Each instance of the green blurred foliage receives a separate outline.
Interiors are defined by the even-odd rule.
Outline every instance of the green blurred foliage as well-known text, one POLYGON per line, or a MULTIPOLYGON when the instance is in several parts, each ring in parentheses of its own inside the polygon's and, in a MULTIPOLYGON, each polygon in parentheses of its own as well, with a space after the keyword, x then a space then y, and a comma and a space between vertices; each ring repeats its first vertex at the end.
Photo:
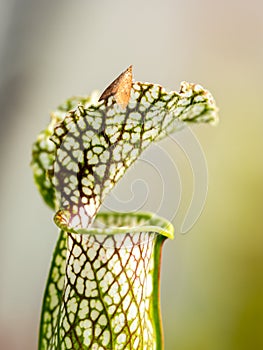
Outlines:
POLYGON ((179 268, 174 271, 169 261, 165 262, 164 273, 168 269, 167 276, 172 273, 177 284, 173 289, 173 295, 163 288, 163 307, 167 349, 200 350, 218 350, 225 349, 234 350, 263 349, 263 224, 262 220, 263 198, 262 176, 263 172, 262 152, 263 146, 262 129, 263 123, 262 114, 255 102, 260 96, 260 89, 255 88, 251 91, 242 91, 242 87, 236 85, 235 89, 241 96, 246 94, 246 102, 238 97, 237 101, 231 101, 231 91, 226 87, 222 88, 221 121, 215 130, 194 129, 205 150, 209 171, 209 188, 207 201, 204 212, 192 231, 185 236, 177 236, 176 245, 174 254, 179 254, 179 268), (249 108, 245 106, 248 101, 255 105, 249 108))

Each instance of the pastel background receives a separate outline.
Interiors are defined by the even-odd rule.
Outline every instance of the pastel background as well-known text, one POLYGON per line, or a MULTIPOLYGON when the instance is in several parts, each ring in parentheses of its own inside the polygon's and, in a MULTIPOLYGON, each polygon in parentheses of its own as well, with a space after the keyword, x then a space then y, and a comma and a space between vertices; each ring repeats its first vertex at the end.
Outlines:
MULTIPOLYGON (((38 325, 43 292, 53 248, 57 237, 57 230, 52 220, 53 213, 44 205, 33 183, 30 166, 31 146, 37 134, 48 123, 50 111, 72 94, 85 94, 96 88, 102 90, 125 68, 133 63, 135 80, 156 82, 170 89, 178 89, 182 80, 200 83, 212 92, 220 109, 220 122, 217 127, 195 126, 193 130, 203 149, 209 173, 209 189, 204 211, 189 233, 184 235, 177 233, 175 241, 165 242, 162 269, 162 310, 166 350, 243 350, 263 348, 263 170, 263 114, 261 105, 263 81, 263 4, 261 0, 242 1, 234 0, 210 1, 206 0, 122 1, 68 1, 2 0, 0 6, 0 138, 1 172, 0 191, 1 195, 0 272, 0 348, 4 350, 33 350, 37 348, 38 325)), ((161 143, 162 149, 175 161, 182 183, 182 202, 173 220, 176 230, 195 190, 189 164, 184 153, 168 140, 161 143)), ((161 213, 164 217, 178 201, 175 186, 166 197, 161 213)), ((150 167, 141 170, 138 166, 133 172, 134 178, 154 179, 150 167)), ((142 209, 155 210, 156 199, 149 195, 142 209)), ((158 187, 160 179, 156 177, 156 184, 151 184, 150 193, 158 187)), ((130 192, 129 174, 123 188, 130 192)))

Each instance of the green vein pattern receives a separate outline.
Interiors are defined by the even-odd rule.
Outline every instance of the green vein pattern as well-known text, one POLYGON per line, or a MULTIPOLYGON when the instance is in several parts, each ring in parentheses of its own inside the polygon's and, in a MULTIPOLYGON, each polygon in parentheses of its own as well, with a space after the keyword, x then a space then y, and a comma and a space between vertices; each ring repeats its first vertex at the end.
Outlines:
POLYGON ((68 100, 51 114, 51 122, 45 130, 41 132, 33 146, 32 166, 35 182, 45 202, 56 212, 55 221, 60 229, 60 235, 54 253, 44 297, 41 319, 39 342, 39 350, 84 349, 100 350, 109 349, 154 349, 159 350, 163 349, 159 288, 160 260, 162 244, 167 237, 173 238, 173 228, 167 221, 152 215, 140 213, 134 214, 98 213, 104 198, 141 154, 150 144, 163 138, 187 124, 198 123, 215 123, 217 119, 217 110, 212 95, 200 86, 183 82, 179 92, 166 92, 164 88, 156 84, 134 82, 132 86, 130 99, 126 109, 119 106, 112 96, 105 101, 99 102, 96 94, 83 98, 79 97, 68 100))

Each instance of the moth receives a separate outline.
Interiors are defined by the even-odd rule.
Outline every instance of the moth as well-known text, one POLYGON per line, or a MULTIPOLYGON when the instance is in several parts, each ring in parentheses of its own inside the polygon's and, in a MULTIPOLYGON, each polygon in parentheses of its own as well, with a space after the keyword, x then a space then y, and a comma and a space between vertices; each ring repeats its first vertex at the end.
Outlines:
POLYGON ((113 96, 118 105, 123 108, 126 108, 129 102, 131 92, 132 84, 132 65, 131 65, 123 72, 106 88, 102 94, 99 99, 99 101, 106 100, 110 97, 113 96))

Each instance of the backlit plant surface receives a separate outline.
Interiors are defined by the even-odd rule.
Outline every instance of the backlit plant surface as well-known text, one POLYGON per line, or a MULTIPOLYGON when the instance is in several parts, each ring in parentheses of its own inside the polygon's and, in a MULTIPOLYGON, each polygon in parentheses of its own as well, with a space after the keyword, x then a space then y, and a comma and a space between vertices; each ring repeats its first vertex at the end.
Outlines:
POLYGON ((212 95, 199 85, 182 82, 179 92, 172 91, 168 92, 160 85, 132 81, 132 69, 130 65, 103 93, 99 98, 96 92, 84 97, 73 97, 67 100, 51 114, 51 120, 46 129, 39 134, 33 146, 32 166, 36 185, 45 202, 55 213, 54 219, 60 231, 58 241, 55 248, 43 300, 39 338, 39 350, 82 349, 102 350, 107 349, 163 349, 159 287, 161 251, 164 240, 168 237, 173 239, 173 227, 169 222, 152 213, 98 213, 104 199, 144 150, 153 143, 180 129, 186 124, 199 123, 215 123, 217 119, 217 109, 212 95))

